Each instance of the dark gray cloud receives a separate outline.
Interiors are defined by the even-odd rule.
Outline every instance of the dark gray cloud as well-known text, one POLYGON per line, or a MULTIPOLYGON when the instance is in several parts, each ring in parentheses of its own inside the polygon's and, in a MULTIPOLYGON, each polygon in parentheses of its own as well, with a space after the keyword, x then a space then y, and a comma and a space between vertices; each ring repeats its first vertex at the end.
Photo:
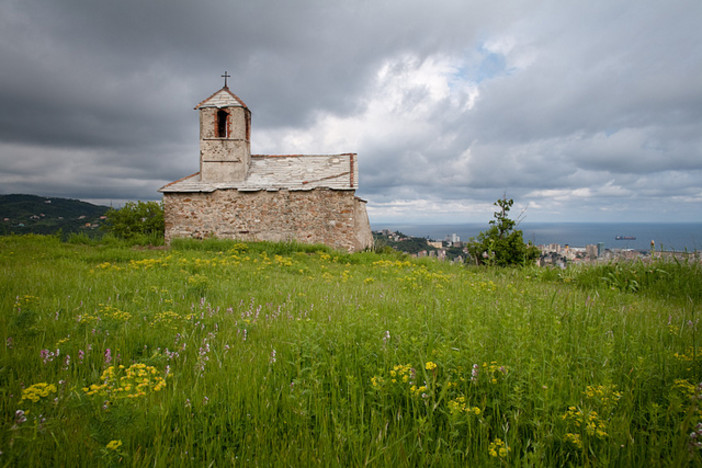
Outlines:
POLYGON ((372 220, 482 221, 490 216, 492 201, 506 192, 527 209, 531 220, 702 220, 702 96, 698 82, 702 72, 702 47, 697 30, 702 7, 696 0, 661 2, 594 1, 576 5, 568 2, 360 1, 338 3, 319 0, 299 1, 168 0, 103 2, 83 0, 0 0, 0 191, 76 197, 91 200, 157 199, 157 187, 198 170, 197 114, 192 106, 221 87, 221 72, 231 72, 230 87, 253 110, 253 152, 359 152, 362 196, 368 199, 372 220))

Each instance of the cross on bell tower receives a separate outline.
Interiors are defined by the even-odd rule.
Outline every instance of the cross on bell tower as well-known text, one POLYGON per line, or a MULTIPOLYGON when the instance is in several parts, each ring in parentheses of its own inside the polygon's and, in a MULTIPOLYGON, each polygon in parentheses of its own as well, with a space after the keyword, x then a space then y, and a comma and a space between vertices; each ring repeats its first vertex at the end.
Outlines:
POLYGON ((200 176, 202 182, 240 182, 246 180, 250 163, 250 135, 251 113, 242 100, 230 91, 227 85, 227 78, 232 76, 226 71, 221 77, 225 79, 224 86, 194 108, 200 112, 200 176))
POLYGON ((227 88, 227 78, 230 77, 231 77, 231 74, 230 76, 226 70, 225 73, 222 75, 220 76, 224 78, 224 87, 227 88))

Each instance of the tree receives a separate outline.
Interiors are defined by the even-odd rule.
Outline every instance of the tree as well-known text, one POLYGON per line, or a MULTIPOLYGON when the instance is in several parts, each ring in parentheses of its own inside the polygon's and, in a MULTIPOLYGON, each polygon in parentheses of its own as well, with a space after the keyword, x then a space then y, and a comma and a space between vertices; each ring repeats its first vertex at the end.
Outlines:
POLYGON ((517 265, 524 265, 535 260, 539 255, 539 250, 531 244, 524 244, 522 231, 515 229, 517 221, 510 219, 508 215, 514 201, 504 196, 493 204, 499 209, 494 214, 494 219, 489 221, 490 227, 478 235, 477 240, 472 238, 468 245, 469 253, 477 264, 482 264, 502 266, 517 265))
POLYGON ((132 239, 142 236, 163 236, 165 228, 164 221, 163 204, 155 202, 139 202, 127 202, 121 209, 117 210, 111 208, 106 214, 107 229, 116 236, 125 239, 132 239))

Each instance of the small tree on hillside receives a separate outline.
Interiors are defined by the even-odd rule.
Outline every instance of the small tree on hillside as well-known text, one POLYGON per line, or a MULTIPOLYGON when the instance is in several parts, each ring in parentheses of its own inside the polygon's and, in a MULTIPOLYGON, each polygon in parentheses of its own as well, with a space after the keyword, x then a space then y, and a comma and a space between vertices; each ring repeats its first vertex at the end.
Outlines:
POLYGON ((522 231, 515 229, 517 222, 509 218, 508 214, 514 202, 504 196, 493 204, 499 209, 494 214, 494 219, 489 222, 491 228, 480 233, 476 239, 471 239, 467 247, 470 255, 477 264, 482 264, 502 266, 517 265, 523 265, 533 261, 540 255, 538 250, 534 245, 524 243, 522 231))
POLYGON ((156 236, 163 237, 165 228, 164 219, 163 205, 156 202, 127 202, 121 209, 117 210, 111 208, 106 214, 107 230, 119 238, 128 239, 133 239, 142 236, 156 236))

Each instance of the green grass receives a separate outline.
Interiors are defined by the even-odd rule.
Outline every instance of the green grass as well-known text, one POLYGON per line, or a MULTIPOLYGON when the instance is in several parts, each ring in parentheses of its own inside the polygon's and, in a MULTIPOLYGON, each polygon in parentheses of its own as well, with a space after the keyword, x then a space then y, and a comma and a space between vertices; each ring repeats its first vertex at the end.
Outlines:
POLYGON ((698 302, 702 300, 702 263, 693 260, 683 261, 673 259, 669 261, 646 261, 614 262, 605 264, 587 265, 576 265, 564 271, 548 268, 535 270, 534 275, 550 281, 573 283, 584 289, 595 289, 607 288, 624 292, 638 293, 651 297, 669 301, 698 302))
POLYGON ((569 270, 475 269, 427 260, 410 260, 396 254, 342 254, 323 247, 292 244, 174 241, 169 250, 132 247, 113 241, 100 244, 64 243, 52 236, 0 237, 0 462, 4 466, 109 466, 114 464, 166 466, 451 465, 610 466, 702 464, 701 452, 690 436, 699 422, 702 372, 698 331, 700 267, 692 264, 618 265, 569 270))

